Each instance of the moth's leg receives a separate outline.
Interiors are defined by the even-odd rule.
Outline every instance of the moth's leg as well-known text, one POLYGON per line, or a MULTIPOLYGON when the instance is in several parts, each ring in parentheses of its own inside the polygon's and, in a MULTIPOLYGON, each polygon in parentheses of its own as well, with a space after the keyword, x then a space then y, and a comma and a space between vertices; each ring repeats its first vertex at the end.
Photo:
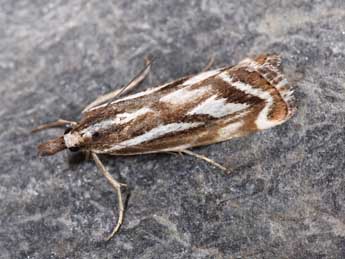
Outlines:
POLYGON ((125 86, 121 88, 101 96, 97 97, 93 102, 86 106, 82 112, 85 112, 90 109, 107 101, 114 98, 119 96, 129 91, 140 84, 146 77, 149 73, 152 62, 147 58, 145 58, 145 67, 125 86))
POLYGON ((209 58, 209 60, 207 64, 203 69, 202 72, 204 72, 208 70, 214 65, 215 59, 213 55, 209 58))
POLYGON ((203 155, 198 154, 193 152, 189 150, 181 150, 176 152, 179 152, 184 153, 195 157, 199 159, 203 160, 219 168, 224 171, 227 171, 227 168, 211 159, 203 155))
POLYGON ((85 151, 85 160, 88 161, 90 160, 91 156, 91 151, 85 151))
POLYGON ((151 61, 148 57, 145 57, 144 62, 145 62, 145 66, 130 82, 124 87, 121 90, 117 96, 119 96, 128 92, 137 86, 146 78, 150 71, 152 63, 152 59, 151 61))
POLYGON ((65 120, 63 119, 57 119, 59 120, 50 123, 44 124, 41 125, 31 130, 32 133, 47 129, 51 128, 60 127, 68 125, 70 125, 72 126, 77 124, 77 122, 65 120))
POLYGON ((106 241, 110 240, 116 233, 120 228, 123 222, 124 214, 124 207, 121 190, 121 186, 126 186, 126 185, 115 180, 111 175, 106 169, 103 164, 95 153, 91 152, 91 154, 97 166, 101 172, 106 178, 111 185, 115 190, 117 194, 119 206, 119 213, 117 222, 111 233, 106 239, 106 241))

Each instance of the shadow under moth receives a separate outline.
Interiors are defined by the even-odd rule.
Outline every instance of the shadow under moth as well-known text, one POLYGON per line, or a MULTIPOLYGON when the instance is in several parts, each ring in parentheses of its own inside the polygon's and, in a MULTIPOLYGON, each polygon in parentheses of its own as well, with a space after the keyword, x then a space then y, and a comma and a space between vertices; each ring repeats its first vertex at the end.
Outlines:
POLYGON ((186 76, 169 83, 162 85, 134 94, 117 98, 132 89, 144 80, 149 71, 151 63, 147 62, 146 66, 127 86, 99 97, 83 110, 81 120, 77 122, 61 120, 39 126, 34 131, 61 126, 69 126, 63 135, 38 145, 38 153, 43 156, 49 156, 65 149, 85 151, 91 155, 99 169, 116 191, 119 205, 119 213, 117 222, 107 239, 111 239, 119 229, 123 221, 124 210, 121 187, 126 185, 115 180, 106 169, 100 160, 97 154, 124 155, 132 155, 163 152, 176 152, 188 154, 204 160, 222 169, 227 170, 223 166, 208 158, 190 151, 193 147, 212 144, 276 126, 288 120, 294 113, 296 109, 294 104, 293 91, 287 80, 280 71, 281 60, 278 55, 262 54, 252 59, 248 58, 234 66, 205 71, 195 75, 186 76))

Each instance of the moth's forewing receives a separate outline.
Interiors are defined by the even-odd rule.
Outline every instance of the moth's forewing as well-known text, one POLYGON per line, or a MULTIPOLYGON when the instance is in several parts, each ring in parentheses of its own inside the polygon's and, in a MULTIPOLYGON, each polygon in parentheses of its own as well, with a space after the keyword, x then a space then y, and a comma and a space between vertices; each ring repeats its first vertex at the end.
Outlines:
POLYGON ((191 147, 205 145, 222 141, 278 125, 290 118, 295 109, 292 97, 292 91, 285 78, 279 70, 280 60, 277 55, 262 55, 254 59, 246 59, 236 66, 208 71, 192 76, 182 78, 171 83, 154 88, 95 107, 86 112, 75 131, 79 132, 86 140, 83 148, 98 153, 105 153, 117 155, 129 155, 134 154, 181 150, 191 147))

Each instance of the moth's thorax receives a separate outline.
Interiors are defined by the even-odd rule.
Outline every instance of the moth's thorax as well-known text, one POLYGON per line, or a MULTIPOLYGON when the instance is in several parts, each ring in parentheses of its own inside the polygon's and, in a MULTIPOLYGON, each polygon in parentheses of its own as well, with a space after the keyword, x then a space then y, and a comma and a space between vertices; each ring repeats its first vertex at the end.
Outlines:
POLYGON ((67 148, 77 147, 81 146, 84 142, 84 138, 78 133, 80 132, 75 131, 74 132, 70 132, 64 135, 64 141, 67 148))

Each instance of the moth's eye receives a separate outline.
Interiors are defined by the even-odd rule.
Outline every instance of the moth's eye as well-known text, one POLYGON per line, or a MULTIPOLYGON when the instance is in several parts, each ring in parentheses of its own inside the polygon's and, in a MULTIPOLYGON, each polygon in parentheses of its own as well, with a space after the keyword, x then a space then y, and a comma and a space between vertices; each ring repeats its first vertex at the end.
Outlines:
POLYGON ((95 139, 99 137, 100 137, 101 134, 98 132, 96 131, 92 133, 92 138, 95 139))
POLYGON ((67 148, 72 152, 76 152, 80 150, 80 148, 78 147, 69 147, 71 148, 67 148))
POLYGON ((64 134, 70 133, 69 132, 73 129, 71 127, 67 127, 65 130, 64 134))

